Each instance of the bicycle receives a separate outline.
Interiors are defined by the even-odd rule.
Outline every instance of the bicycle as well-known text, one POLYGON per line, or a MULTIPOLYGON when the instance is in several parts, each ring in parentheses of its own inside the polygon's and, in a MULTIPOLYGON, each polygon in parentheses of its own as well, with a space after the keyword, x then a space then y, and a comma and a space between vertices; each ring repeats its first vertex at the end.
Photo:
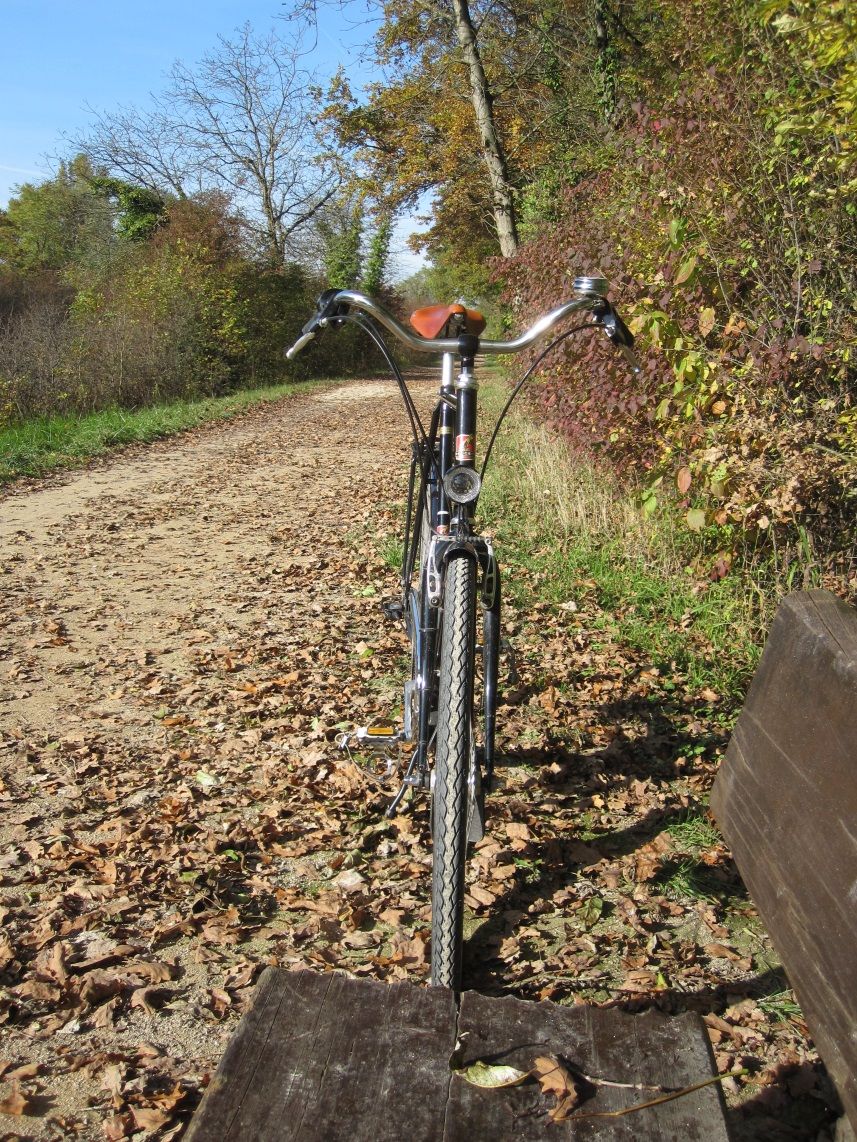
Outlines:
POLYGON ((607 298, 608 284, 603 278, 581 277, 574 280, 572 299, 541 317, 524 333, 511 341, 483 339, 484 316, 459 304, 424 307, 410 316, 413 333, 375 300, 351 289, 324 291, 297 341, 286 354, 290 360, 323 329, 356 323, 374 340, 399 386, 414 437, 407 492, 400 597, 383 605, 388 618, 403 622, 411 644, 411 677, 405 682, 402 726, 367 726, 340 736, 339 745, 347 750, 353 745, 387 754, 404 744, 411 748, 400 788, 386 813, 392 817, 408 790, 430 794, 432 844, 431 985, 460 989, 466 848, 484 835, 484 797, 493 783, 500 652, 501 576, 491 540, 475 531, 475 511, 483 479, 497 435, 511 404, 542 359, 562 340, 586 328, 600 327, 638 372, 631 334, 607 298), (539 355, 515 386, 495 425, 479 471, 476 466, 477 384, 474 365, 477 354, 511 355, 531 347, 573 313, 585 313, 588 319, 561 332, 539 355), (381 333, 382 327, 413 351, 441 354, 440 389, 427 430, 422 422, 407 384, 381 333), (482 611, 482 642, 476 639, 477 597, 482 611), (481 660, 481 693, 477 694, 477 660, 481 660))

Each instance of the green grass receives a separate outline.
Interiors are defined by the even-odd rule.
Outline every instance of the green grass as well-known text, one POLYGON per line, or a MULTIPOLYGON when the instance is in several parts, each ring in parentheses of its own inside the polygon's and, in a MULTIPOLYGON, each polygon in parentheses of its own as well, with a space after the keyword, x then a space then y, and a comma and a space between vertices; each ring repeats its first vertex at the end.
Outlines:
POLYGON ((680 858, 667 864, 658 876, 658 881, 661 885, 665 894, 676 900, 713 900, 728 894, 722 882, 715 877, 707 867, 690 858, 680 858))
POLYGON ((787 989, 758 999, 758 1006, 773 1020, 777 1022, 785 1022, 791 1019, 802 1019, 801 1009, 791 990, 787 989))
POLYGON ((40 475, 55 469, 74 467, 119 447, 134 443, 143 443, 170 436, 205 423, 229 419, 256 405, 277 400, 310 386, 292 383, 237 392, 226 396, 202 398, 149 407, 138 410, 110 409, 87 415, 38 419, 0 430, 0 485, 20 477, 40 475))
MULTIPOLYGON (((695 540, 679 520, 665 511, 650 519, 639 508, 633 488, 623 487, 609 471, 574 457, 557 436, 513 407, 498 439, 480 499, 480 522, 496 536, 500 562, 508 568, 503 587, 525 604, 533 592, 558 606, 573 603, 584 627, 604 631, 645 653, 665 677, 677 678, 684 688, 694 693, 709 687, 734 702, 742 697, 757 660, 769 614, 756 586, 736 573, 718 582, 705 582, 688 572, 695 540), (515 565, 530 572, 516 587, 515 565)), ((483 441, 508 392, 501 377, 487 370, 480 391, 483 441)))
POLYGON ((700 814, 688 814, 683 819, 668 826, 667 831, 679 844, 685 850, 693 854, 697 854, 706 849, 713 848, 721 842, 721 835, 710 819, 700 814))
POLYGON ((403 564, 404 550, 404 543, 402 537, 397 535, 386 535, 381 538, 378 549, 382 559, 386 565, 395 571, 400 572, 403 564))

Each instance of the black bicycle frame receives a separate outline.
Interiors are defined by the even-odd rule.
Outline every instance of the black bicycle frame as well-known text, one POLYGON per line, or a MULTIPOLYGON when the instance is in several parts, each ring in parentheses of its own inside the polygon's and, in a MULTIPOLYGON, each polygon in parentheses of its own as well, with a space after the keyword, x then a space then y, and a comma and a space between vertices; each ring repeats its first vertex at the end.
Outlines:
POLYGON ((477 338, 461 337, 458 376, 454 378, 454 355, 444 354, 440 393, 425 441, 413 446, 405 529, 406 547, 403 559, 403 606, 411 639, 417 689, 416 748, 413 772, 419 784, 429 786, 428 757, 435 728, 433 719, 438 703, 437 655, 443 592, 443 569, 450 556, 472 558, 481 570, 481 598, 483 610, 483 743, 481 757, 486 785, 490 785, 494 762, 500 617, 500 576, 491 545, 472 531, 475 503, 453 504, 445 493, 443 479, 456 466, 475 464, 478 389, 473 370, 477 338), (424 504, 430 523, 430 548, 421 552, 420 591, 414 591, 412 583, 417 549, 420 543, 424 504), (439 589, 429 587, 430 570, 436 575, 439 589))

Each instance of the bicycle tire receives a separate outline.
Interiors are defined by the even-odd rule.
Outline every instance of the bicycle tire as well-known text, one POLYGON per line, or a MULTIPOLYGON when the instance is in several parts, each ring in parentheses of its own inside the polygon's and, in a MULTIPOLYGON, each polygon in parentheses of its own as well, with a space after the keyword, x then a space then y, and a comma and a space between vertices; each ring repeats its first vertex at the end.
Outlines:
POLYGON ((473 688, 475 569, 473 561, 465 556, 451 559, 446 572, 441 639, 439 696, 432 809, 432 913, 431 984, 458 990, 460 985, 463 929, 464 868, 466 852, 468 779, 473 747, 473 688))

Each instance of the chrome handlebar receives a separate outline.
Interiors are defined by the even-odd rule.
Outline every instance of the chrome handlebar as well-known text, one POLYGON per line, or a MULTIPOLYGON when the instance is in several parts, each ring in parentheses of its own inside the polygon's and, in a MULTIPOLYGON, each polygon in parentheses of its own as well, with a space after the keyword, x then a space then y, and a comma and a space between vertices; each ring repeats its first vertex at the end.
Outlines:
MULTIPOLYGON (((566 316, 582 310, 588 310, 604 317, 603 322, 597 315, 593 324, 600 325, 615 344, 622 349, 632 368, 638 372, 639 368, 632 351, 633 338, 607 300, 608 284, 605 279, 596 277, 578 277, 573 284, 575 297, 539 318, 530 328, 516 338, 508 341, 479 339, 479 352, 498 355, 517 353, 527 349, 548 333, 566 316)), ((329 290, 319 299, 319 310, 303 328, 301 335, 285 355, 291 361, 318 332, 343 316, 343 307, 357 308, 368 314, 410 349, 420 352, 441 353, 457 353, 460 349, 459 337, 427 339, 408 329, 373 298, 353 290, 329 290)))

